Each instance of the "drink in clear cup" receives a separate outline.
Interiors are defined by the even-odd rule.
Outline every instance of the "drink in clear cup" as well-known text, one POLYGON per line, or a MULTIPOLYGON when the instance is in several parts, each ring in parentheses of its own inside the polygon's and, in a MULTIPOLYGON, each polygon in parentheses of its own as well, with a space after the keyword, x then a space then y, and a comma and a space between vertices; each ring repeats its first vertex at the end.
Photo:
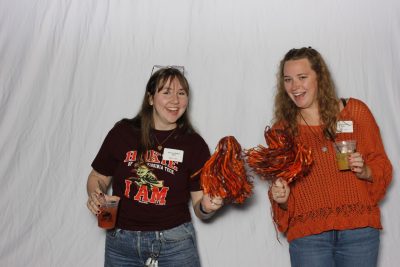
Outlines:
POLYGON ((343 141, 337 141, 333 144, 336 152, 336 156, 338 168, 340 170, 348 170, 350 169, 348 161, 348 158, 350 154, 355 152, 356 146, 356 141, 354 140, 347 140, 343 141))
POLYGON ((101 204, 101 212, 98 216, 98 226, 104 229, 113 229, 115 226, 119 201, 120 200, 108 200, 101 204))

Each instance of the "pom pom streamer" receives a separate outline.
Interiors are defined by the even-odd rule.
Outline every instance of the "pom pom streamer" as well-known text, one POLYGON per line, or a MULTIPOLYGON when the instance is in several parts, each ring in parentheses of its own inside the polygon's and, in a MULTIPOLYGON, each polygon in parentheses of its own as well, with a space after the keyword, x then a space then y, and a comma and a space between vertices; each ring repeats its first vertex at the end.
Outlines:
POLYGON ((256 173, 264 180, 274 180, 278 178, 281 178, 289 183, 300 177, 307 175, 313 162, 310 149, 303 145, 295 142, 293 136, 283 129, 272 129, 267 126, 264 133, 265 139, 268 146, 267 149, 261 145, 246 151, 247 163, 253 170, 256 173))
POLYGON ((233 136, 226 136, 220 140, 213 154, 203 167, 201 171, 201 176, 200 180, 203 191, 213 197, 218 196, 223 198, 225 203, 233 202, 236 203, 242 203, 251 195, 253 186, 252 182, 248 180, 244 166, 243 153, 241 146, 233 136))

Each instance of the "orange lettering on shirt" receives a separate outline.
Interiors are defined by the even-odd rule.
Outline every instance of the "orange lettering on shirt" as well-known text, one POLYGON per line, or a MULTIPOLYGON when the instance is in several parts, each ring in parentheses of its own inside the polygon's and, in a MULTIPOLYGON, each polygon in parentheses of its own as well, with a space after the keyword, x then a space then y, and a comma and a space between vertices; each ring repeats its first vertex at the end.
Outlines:
POLYGON ((151 196, 150 203, 155 204, 161 205, 165 205, 166 203, 166 199, 167 193, 169 189, 168 187, 162 187, 161 192, 158 187, 153 187, 151 196))
POLYGON ((134 200, 145 203, 148 203, 149 201, 148 194, 148 190, 146 185, 141 185, 137 193, 134 197, 134 200))

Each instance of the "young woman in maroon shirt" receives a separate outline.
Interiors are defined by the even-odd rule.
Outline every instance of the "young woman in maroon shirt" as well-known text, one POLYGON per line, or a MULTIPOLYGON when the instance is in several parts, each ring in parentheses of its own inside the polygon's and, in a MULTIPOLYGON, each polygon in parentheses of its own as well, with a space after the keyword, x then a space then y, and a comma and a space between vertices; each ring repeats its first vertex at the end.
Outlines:
POLYGON ((191 125, 187 111, 189 100, 189 85, 181 70, 176 67, 164 67, 155 72, 148 81, 140 112, 132 119, 123 119, 110 130, 92 164, 93 169, 89 175, 87 183, 88 199, 87 205, 92 213, 98 215, 100 211, 99 207, 101 198, 120 200, 116 228, 107 232, 105 255, 105 266, 155 266, 156 261, 160 266, 201 266, 196 246, 196 239, 188 206, 190 199, 196 216, 203 220, 208 218, 223 205, 221 197, 212 199, 201 191, 198 172, 210 156, 209 148, 201 136, 196 133, 191 125), (112 196, 106 195, 107 189, 112 184, 112 196))

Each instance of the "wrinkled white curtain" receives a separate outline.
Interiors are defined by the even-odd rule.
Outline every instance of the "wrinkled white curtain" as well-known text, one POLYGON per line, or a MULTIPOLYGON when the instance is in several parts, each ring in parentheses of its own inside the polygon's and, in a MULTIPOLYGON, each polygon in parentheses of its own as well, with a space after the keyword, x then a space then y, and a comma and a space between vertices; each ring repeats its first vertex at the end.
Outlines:
MULTIPOLYGON (((96 220, 86 208, 86 180, 92 161, 109 129, 122 117, 132 117, 137 113, 153 65, 184 65, 187 77, 192 87, 191 116, 194 124, 213 150, 219 139, 227 135, 234 135, 245 149, 264 143, 263 129, 271 121, 276 72, 279 60, 292 47, 312 46, 321 52, 331 69, 341 97, 357 97, 367 103, 378 121, 387 151, 394 167, 394 180, 382 205, 383 229, 379 266, 396 266, 400 260, 398 249, 400 234, 399 190, 400 128, 399 114, 400 96, 400 2, 396 0, 355 0, 351 1, 291 0, 229 0, 171 0, 167 1, 143 0, 0 0, 0 236, 0 266, 103 266, 105 232, 97 227, 96 220)), ((267 185, 256 179, 254 196, 241 206, 227 206, 210 224, 194 219, 203 267, 233 266, 289 266, 288 244, 282 234, 277 241, 266 195, 267 185)))

